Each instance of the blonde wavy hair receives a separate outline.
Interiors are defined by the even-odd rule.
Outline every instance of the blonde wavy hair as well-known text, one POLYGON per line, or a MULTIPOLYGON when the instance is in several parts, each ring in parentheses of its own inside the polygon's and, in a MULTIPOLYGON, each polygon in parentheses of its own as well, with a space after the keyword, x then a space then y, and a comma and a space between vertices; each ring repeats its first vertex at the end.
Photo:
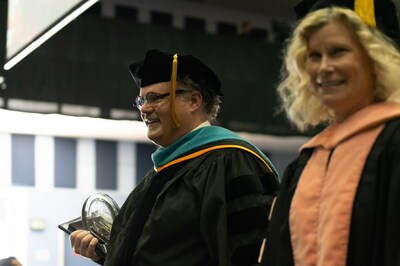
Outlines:
POLYGON ((308 88, 309 84, 309 77, 305 69, 308 41, 312 33, 333 20, 344 23, 356 37, 364 49, 371 60, 376 77, 375 102, 385 101, 396 102, 400 103, 400 53, 398 47, 390 38, 383 34, 379 30, 370 27, 365 23, 361 19, 355 12, 347 8, 333 7, 329 7, 309 13, 295 28, 284 50, 284 56, 285 60, 281 73, 281 81, 278 86, 277 90, 281 101, 281 110, 285 111, 288 118, 300 131, 305 131, 323 123, 328 123, 334 120, 333 112, 312 95, 308 88))

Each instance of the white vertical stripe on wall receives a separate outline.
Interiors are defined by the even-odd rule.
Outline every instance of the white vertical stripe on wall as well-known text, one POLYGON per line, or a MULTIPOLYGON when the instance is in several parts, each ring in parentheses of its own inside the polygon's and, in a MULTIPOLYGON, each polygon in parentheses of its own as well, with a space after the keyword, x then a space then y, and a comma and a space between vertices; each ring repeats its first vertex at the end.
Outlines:
POLYGON ((77 189, 83 192, 92 194, 95 190, 95 139, 77 139, 77 189))
POLYGON ((11 162, 11 134, 7 133, 0 133, 0 187, 9 186, 11 186, 11 179, 12 181, 11 172, 12 167, 11 162))
POLYGON ((117 147, 117 189, 119 193, 125 194, 129 194, 136 184, 135 180, 136 180, 135 176, 136 162, 136 144, 132 142, 128 142, 120 141, 117 147))
POLYGON ((173 17, 173 21, 172 21, 174 29, 175 28, 180 29, 184 29, 185 27, 184 19, 184 15, 182 14, 175 14, 173 17))
POLYGON ((138 11, 138 22, 144 23, 148 23, 147 24, 151 22, 151 13, 150 15, 151 11, 146 7, 144 7, 139 10, 138 11))
POLYGON ((28 251, 28 228, 28 207, 27 190, 24 188, 18 188, 12 187, 10 188, 0 188, 0 200, 4 202, 4 220, 0 221, 0 234, 1 238, 0 245, 0 258, 14 256, 18 258, 23 265, 35 265, 27 263, 28 251))
POLYGON ((217 21, 215 19, 211 19, 211 17, 210 15, 210 19, 206 20, 206 32, 213 34, 217 34, 217 21))
POLYGON ((36 136, 35 139, 35 185, 37 189, 50 190, 54 188, 54 144, 54 137, 48 136, 36 136))

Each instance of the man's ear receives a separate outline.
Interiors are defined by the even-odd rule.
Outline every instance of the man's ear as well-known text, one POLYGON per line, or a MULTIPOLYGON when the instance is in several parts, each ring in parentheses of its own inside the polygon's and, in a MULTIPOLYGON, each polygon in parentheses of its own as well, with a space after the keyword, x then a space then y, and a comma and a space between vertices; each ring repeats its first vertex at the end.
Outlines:
POLYGON ((203 102, 203 97, 201 93, 200 92, 195 90, 191 94, 191 98, 190 100, 191 106, 194 110, 200 108, 202 106, 203 102))

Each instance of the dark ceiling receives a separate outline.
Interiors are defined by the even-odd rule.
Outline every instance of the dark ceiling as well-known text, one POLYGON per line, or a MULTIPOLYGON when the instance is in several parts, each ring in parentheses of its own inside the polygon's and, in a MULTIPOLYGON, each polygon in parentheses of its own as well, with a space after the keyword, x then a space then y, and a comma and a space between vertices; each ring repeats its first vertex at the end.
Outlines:
POLYGON ((294 14, 292 8, 298 0, 183 0, 190 2, 190 1, 213 5, 217 6, 230 8, 238 10, 260 14, 268 16, 287 18, 294 18, 294 14))
MULTIPOLYGON (((181 0, 188 2, 194 2, 208 4, 217 6, 230 8, 243 11, 266 15, 267 16, 294 19, 294 15, 292 7, 299 1, 297 0, 181 0)), ((398 10, 400 10, 400 0, 392 0, 396 5, 398 10)), ((376 1, 382 1, 378 0, 376 1)))

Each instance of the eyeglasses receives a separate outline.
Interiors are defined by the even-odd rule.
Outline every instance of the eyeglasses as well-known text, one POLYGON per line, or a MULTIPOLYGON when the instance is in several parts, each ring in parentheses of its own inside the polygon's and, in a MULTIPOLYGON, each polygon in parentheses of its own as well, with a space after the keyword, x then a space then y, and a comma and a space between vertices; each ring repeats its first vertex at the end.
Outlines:
MULTIPOLYGON (((154 104, 159 100, 163 99, 168 96, 170 95, 170 93, 158 94, 154 92, 150 92, 145 95, 147 96, 137 96, 134 102, 133 106, 139 109, 140 110, 145 103, 150 104, 150 105, 154 104)), ((180 94, 186 92, 188 92, 184 90, 176 90, 175 92, 176 94, 180 94)))

